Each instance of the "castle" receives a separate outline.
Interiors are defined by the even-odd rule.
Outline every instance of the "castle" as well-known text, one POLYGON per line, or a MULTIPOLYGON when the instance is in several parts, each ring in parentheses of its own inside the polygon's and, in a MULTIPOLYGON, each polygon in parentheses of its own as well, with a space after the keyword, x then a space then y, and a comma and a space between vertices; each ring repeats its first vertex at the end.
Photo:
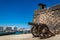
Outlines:
POLYGON ((39 4, 39 8, 38 9, 34 11, 33 21, 32 22, 36 23, 40 23, 48 25, 49 28, 52 33, 53 31, 53 33, 58 31, 60 34, 60 4, 58 4, 54 6, 48 8, 47 9, 45 4, 39 4))

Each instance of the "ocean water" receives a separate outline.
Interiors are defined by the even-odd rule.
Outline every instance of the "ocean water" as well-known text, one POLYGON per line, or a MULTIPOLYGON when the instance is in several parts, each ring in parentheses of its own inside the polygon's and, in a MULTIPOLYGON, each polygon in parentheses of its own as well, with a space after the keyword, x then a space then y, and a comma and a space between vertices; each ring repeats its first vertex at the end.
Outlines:
POLYGON ((23 34, 23 32, 16 32, 12 34, 8 34, 4 32, 0 32, 0 36, 3 35, 12 35, 23 34))
POLYGON ((31 33, 28 31, 21 32, 23 31, 19 32, 11 33, 1 32, 0 30, 0 36, 3 35, 13 35, 24 34, 31 33))
POLYGON ((17 32, 14 34, 23 34, 23 32, 17 32))

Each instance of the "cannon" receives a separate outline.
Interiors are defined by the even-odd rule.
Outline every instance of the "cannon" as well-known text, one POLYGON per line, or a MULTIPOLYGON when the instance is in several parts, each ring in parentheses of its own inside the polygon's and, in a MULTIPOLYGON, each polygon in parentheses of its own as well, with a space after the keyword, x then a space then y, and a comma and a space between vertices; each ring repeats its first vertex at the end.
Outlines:
POLYGON ((45 4, 44 4, 39 4, 39 8, 38 9, 34 11, 34 14, 32 22, 27 23, 32 26, 31 28, 31 32, 34 37, 43 37, 41 38, 47 37, 45 38, 53 36, 57 34, 60 34, 60 4, 58 4, 54 6, 48 8, 47 9, 45 4))
POLYGON ((32 33, 33 37, 48 38, 48 37, 54 36, 54 34, 53 33, 49 31, 49 29, 48 26, 46 24, 39 23, 38 25, 37 23, 32 23, 32 22, 27 23, 30 25, 32 25, 31 32, 32 33), (43 34, 41 35, 41 34, 43 34), (43 35, 43 36, 42 36, 43 35), (49 36, 50 35, 50 36, 49 36))

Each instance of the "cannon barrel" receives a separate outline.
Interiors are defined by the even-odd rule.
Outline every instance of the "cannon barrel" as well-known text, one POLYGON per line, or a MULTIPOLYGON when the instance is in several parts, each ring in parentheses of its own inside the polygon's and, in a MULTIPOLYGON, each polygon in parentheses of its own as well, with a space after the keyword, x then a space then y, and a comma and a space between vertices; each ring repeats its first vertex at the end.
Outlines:
POLYGON ((29 25, 33 25, 38 26, 39 24, 38 23, 28 22, 29 25))

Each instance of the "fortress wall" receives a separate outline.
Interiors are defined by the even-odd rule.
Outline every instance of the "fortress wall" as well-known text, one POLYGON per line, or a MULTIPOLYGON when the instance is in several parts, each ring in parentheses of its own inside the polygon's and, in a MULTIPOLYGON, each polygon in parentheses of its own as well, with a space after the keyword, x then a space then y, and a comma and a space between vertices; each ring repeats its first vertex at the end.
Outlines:
POLYGON ((48 25, 49 29, 52 31, 56 30, 60 30, 60 10, 56 10, 54 11, 48 10, 41 12, 37 10, 38 11, 35 11, 33 22, 38 23, 42 23, 48 25))

